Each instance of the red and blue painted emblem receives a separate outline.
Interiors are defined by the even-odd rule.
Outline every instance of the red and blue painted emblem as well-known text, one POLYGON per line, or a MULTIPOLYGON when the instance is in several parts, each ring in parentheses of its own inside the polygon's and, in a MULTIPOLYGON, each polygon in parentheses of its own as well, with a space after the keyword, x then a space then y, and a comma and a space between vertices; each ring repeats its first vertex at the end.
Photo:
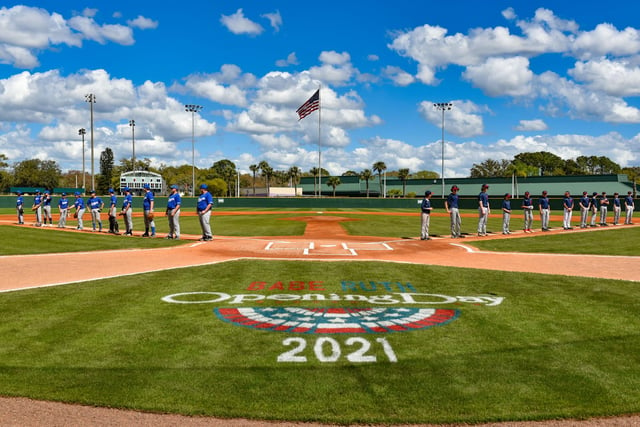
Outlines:
POLYGON ((460 311, 453 309, 411 308, 314 308, 284 307, 252 308, 244 307, 242 308, 217 308, 213 310, 216 316, 226 322, 250 328, 280 332, 311 334, 374 333, 407 332, 446 324, 456 319, 460 311))

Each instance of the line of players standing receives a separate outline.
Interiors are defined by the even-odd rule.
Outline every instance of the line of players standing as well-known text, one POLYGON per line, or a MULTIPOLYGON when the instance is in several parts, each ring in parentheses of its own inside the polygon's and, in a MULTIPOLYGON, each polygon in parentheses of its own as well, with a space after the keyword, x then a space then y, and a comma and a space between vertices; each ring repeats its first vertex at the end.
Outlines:
MULTIPOLYGON (((91 217, 93 231, 102 232, 102 225, 101 212, 105 205, 104 201, 92 190, 86 203, 79 191, 74 193, 75 201, 68 200, 66 192, 62 192, 58 204, 59 213, 58 228, 65 228, 68 216, 73 208, 73 217, 78 220, 76 230, 84 230, 83 215, 89 210, 91 217)), ((108 204, 109 233, 120 235, 117 215, 123 216, 125 225, 125 236, 133 236, 133 198, 131 189, 126 186, 123 190, 125 194, 119 212, 117 196, 114 189, 110 188, 108 204)), ((203 234, 199 241, 209 241, 213 239, 210 222, 210 217, 213 206, 213 196, 209 193, 207 184, 201 184, 199 196, 196 209, 203 234)), ((165 213, 168 219, 169 229, 166 239, 180 239, 180 219, 181 198, 178 185, 171 185, 165 213)), ((53 220, 51 211, 52 199, 49 190, 42 193, 38 189, 34 196, 32 209, 36 217, 36 226, 53 225, 53 220)), ((149 184, 144 184, 143 213, 145 231, 142 237, 156 237, 155 215, 154 210, 155 206, 154 195, 149 184)), ((24 224, 24 197, 22 192, 17 192, 16 208, 18 219, 18 224, 24 224)))
MULTIPOLYGON (((625 209, 625 224, 632 224, 633 213, 635 208, 632 191, 628 191, 627 196, 621 200, 618 192, 614 193, 613 198, 609 199, 606 192, 598 193, 594 191, 590 198, 585 190, 577 203, 580 208, 580 228, 608 225, 606 220, 609 206, 613 209, 613 225, 618 225, 620 220, 623 205, 625 209), (599 212, 599 224, 595 224, 599 212)), ((450 216, 451 238, 463 238, 464 236, 461 232, 461 217, 459 211, 458 185, 451 186, 451 192, 445 200, 445 209, 450 216)), ((483 237, 487 235, 486 226, 490 210, 488 192, 489 185, 483 183, 478 198, 478 236, 483 237)), ((430 240, 429 233, 430 216, 432 209, 430 199, 433 192, 426 190, 424 198, 420 205, 421 209, 421 240, 430 240)), ((525 233, 532 232, 534 201, 529 191, 524 194, 522 205, 524 216, 524 222, 523 229, 525 233)), ((551 207, 547 191, 543 191, 538 201, 542 231, 550 231, 549 223, 551 207)), ((563 230, 572 230, 571 221, 575 203, 569 191, 565 191, 563 202, 563 230)), ((511 194, 505 193, 502 203, 502 234, 511 234, 510 228, 511 206, 511 194)))

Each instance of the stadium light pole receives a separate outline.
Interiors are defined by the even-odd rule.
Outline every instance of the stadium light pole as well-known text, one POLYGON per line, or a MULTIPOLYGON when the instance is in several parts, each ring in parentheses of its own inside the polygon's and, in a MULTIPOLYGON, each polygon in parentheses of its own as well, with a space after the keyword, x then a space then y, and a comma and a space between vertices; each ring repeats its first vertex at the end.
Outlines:
POLYGON ((441 171, 442 193, 442 198, 445 198, 445 188, 444 165, 444 150, 445 142, 444 138, 445 124, 445 111, 451 110, 453 106, 453 103, 434 103, 433 106, 438 110, 442 111, 442 120, 441 124, 442 136, 442 141, 441 164, 441 171))
POLYGON ((202 109, 202 105, 188 104, 184 106, 184 110, 189 113, 191 113, 191 195, 195 197, 196 193, 196 152, 195 148, 196 142, 196 113, 202 109))
POLYGON ((78 129, 78 133, 82 138, 82 163, 83 183, 83 190, 86 190, 85 166, 85 139, 86 129, 82 128, 78 129))
POLYGON ((129 126, 131 127, 132 135, 132 171, 135 171, 135 120, 131 119, 129 122, 129 126))
POLYGON ((87 94, 85 97, 85 101, 90 103, 90 111, 91 131, 90 135, 91 143, 91 170, 92 190, 95 189, 94 161, 94 122, 93 109, 94 111, 93 105, 96 101, 95 94, 87 94))

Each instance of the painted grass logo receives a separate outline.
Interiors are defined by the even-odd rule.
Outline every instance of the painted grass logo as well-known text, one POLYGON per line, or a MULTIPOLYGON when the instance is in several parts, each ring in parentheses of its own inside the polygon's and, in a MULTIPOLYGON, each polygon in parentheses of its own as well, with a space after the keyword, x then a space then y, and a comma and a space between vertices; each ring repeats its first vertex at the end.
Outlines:
POLYGON ((245 307, 243 308, 217 308, 213 310, 217 317, 226 322, 250 328, 279 332, 310 334, 340 334, 405 332, 429 328, 446 324, 456 319, 459 315, 459 311, 454 309, 416 308, 311 308, 289 307, 245 307))

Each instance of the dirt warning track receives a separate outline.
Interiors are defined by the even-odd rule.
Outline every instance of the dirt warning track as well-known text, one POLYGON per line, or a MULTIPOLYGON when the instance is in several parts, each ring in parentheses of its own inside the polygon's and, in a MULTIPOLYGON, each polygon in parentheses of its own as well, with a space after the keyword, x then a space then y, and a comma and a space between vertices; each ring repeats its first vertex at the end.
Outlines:
MULTIPOLYGON (((238 259, 273 259, 339 261, 381 261, 534 273, 640 281, 640 263, 637 256, 613 256, 511 253, 479 251, 472 246, 477 239, 525 238, 517 232, 510 236, 496 235, 481 238, 470 236, 464 239, 436 238, 425 242, 415 238, 387 238, 348 235, 340 224, 353 219, 338 216, 306 215, 285 219, 306 222, 305 234, 301 236, 238 237, 216 236, 212 242, 197 242, 198 236, 181 236, 190 243, 181 246, 168 248, 14 256, 0 256, 0 270, 18 273, 4 276, 0 284, 0 292, 42 286, 49 286, 177 268, 218 263, 238 259), (21 274, 30 271, 34 265, 53 271, 64 269, 64 278, 57 276, 21 274)), ((575 230, 570 232, 593 232, 598 230, 575 230)), ((548 234, 568 232, 557 230, 548 234)))

